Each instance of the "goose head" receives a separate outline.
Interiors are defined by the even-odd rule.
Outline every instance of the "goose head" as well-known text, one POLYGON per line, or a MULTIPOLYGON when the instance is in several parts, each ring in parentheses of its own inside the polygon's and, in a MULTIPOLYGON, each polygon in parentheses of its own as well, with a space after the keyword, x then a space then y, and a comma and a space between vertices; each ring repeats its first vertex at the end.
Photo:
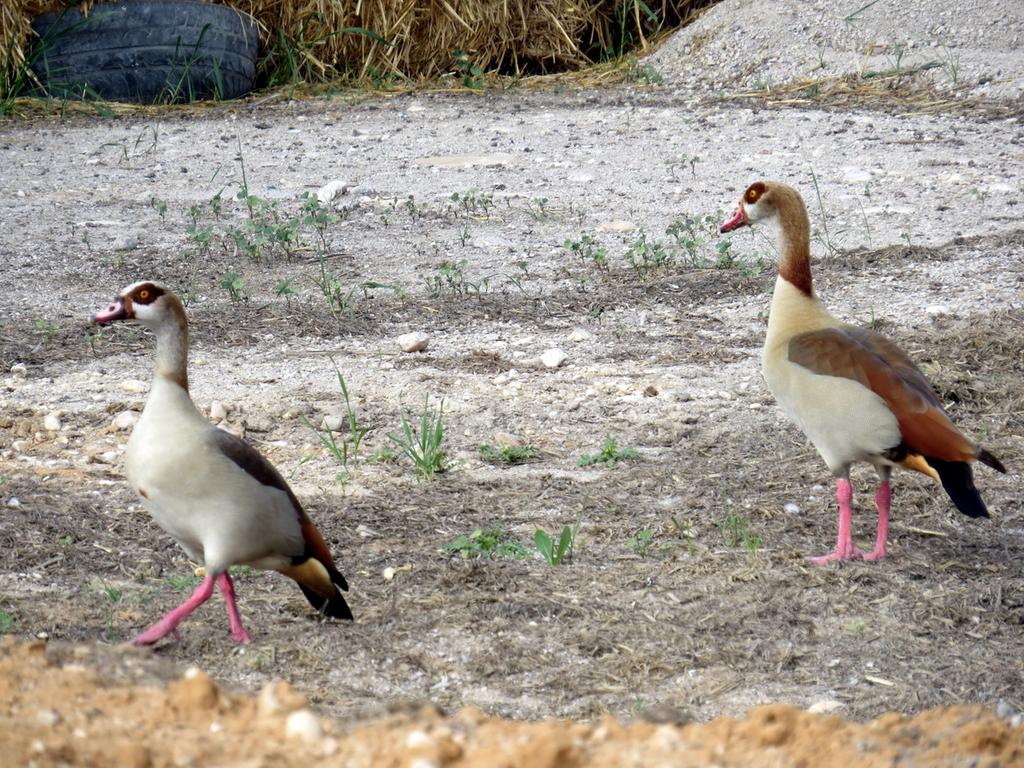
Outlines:
POLYGON ((107 307, 96 314, 94 319, 96 323, 103 325, 118 321, 135 320, 152 329, 165 323, 177 310, 175 297, 167 289, 152 281, 140 281, 126 287, 119 294, 107 307))
POLYGON ((775 198, 776 192, 772 183, 759 181, 750 185, 741 198, 736 211, 731 218, 722 224, 719 229, 720 233, 730 232, 745 226, 749 226, 758 221, 768 219, 775 215, 777 211, 775 198))

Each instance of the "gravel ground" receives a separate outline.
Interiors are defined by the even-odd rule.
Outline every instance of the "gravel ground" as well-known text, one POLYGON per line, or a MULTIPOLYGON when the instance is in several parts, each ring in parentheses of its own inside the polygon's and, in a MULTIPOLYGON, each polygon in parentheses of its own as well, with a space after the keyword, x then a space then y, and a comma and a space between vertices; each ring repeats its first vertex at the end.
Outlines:
POLYGON ((1024 4, 1014 0, 979 2, 916 0, 846 0, 842 2, 823 2, 819 0, 728 0, 712 7, 694 23, 676 34, 647 61, 661 73, 669 86, 706 87, 722 90, 765 89, 801 81, 893 70, 909 71, 927 65, 927 79, 942 91, 995 100, 1019 100, 1024 92, 1024 4))

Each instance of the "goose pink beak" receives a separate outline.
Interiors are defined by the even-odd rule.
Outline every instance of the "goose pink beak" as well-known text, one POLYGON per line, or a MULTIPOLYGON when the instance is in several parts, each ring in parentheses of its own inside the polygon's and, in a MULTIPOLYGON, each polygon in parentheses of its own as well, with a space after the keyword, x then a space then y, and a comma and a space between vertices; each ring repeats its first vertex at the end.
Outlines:
POLYGON ((737 208, 733 216, 721 225, 719 229, 720 234, 730 232, 750 224, 742 205, 737 208))
POLYGON ((100 325, 105 324, 120 320, 126 319, 127 315, 124 303, 122 299, 118 298, 107 307, 96 314, 93 320, 100 325))

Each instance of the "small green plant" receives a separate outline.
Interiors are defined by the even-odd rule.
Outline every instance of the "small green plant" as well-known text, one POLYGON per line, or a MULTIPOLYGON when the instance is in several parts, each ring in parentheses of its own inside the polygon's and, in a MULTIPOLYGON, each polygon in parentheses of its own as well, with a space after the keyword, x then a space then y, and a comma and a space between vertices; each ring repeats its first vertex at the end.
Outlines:
POLYGON ((819 214, 822 227, 822 231, 816 234, 816 237, 826 250, 826 253, 830 256, 834 256, 838 254, 840 249, 841 241, 838 241, 834 238, 841 237, 845 234, 845 230, 840 230, 833 234, 830 230, 828 223, 828 218, 823 203, 820 189, 816 175, 812 168, 811 172, 813 184, 819 208, 819 214))
POLYGON ((645 232, 641 230, 636 239, 627 246, 626 259, 639 278, 643 279, 651 275, 654 271, 674 263, 674 257, 665 247, 661 240, 649 241, 645 232))
POLYGON ((691 521, 680 521, 674 513, 671 517, 672 529, 672 533, 682 541, 687 553, 692 556, 696 553, 696 548, 694 543, 696 536, 691 521))
POLYGON ((709 230, 709 216, 692 217, 687 215, 683 218, 676 220, 666 228, 666 234, 673 238, 677 246, 683 250, 690 266, 699 267, 703 265, 703 258, 701 252, 702 247, 707 241, 706 234, 709 230))
POLYGON ((157 213, 160 218, 162 223, 166 225, 166 217, 168 210, 168 204, 166 200, 162 200, 154 196, 150 198, 149 204, 157 213))
POLYGON ((372 463, 387 464, 396 464, 400 458, 398 453, 390 446, 384 445, 379 450, 369 457, 368 461, 372 463))
POLYGON ((53 339, 59 329, 59 325, 55 323, 40 318, 35 321, 34 326, 36 332, 41 335, 45 336, 46 340, 49 341, 53 339))
POLYGON ((302 224, 311 228, 316 232, 319 242, 320 253, 327 253, 327 241, 326 232, 330 226, 340 222, 340 218, 332 213, 331 209, 323 204, 316 193, 306 192, 303 196, 303 213, 302 224))
POLYGON ((319 275, 313 278, 314 283, 320 291, 328 305, 329 311, 334 318, 340 320, 349 314, 352 310, 353 302, 358 286, 354 285, 346 289, 340 278, 333 271, 327 270, 325 256, 321 254, 319 262, 319 275))
POLYGON ((173 592, 186 592, 195 589, 201 582, 200 576, 192 575, 177 575, 173 574, 165 577, 164 582, 173 592))
POLYGON ((330 359, 335 371, 345 408, 346 419, 349 430, 345 441, 351 448, 352 457, 357 458, 362 441, 370 429, 359 424, 350 396, 348 387, 344 377, 333 358, 330 359))
POLYGON ((411 220, 417 221, 423 217, 427 206, 425 206, 418 204, 413 194, 408 195, 403 204, 404 207, 411 220))
POLYGON ((548 564, 552 566, 558 566, 571 560, 579 527, 579 522, 574 526, 565 526, 556 542, 553 536, 549 534, 541 528, 537 528, 535 532, 534 543, 537 550, 548 564))
POLYGON ((480 66, 473 63, 468 52, 461 50, 456 50, 452 55, 453 61, 462 78, 463 85, 467 88, 475 90, 479 90, 484 88, 483 70, 480 66))
POLYGON ((760 536, 751 532, 749 528, 749 523, 746 517, 731 511, 719 525, 728 546, 733 548, 744 547, 751 557, 756 556, 762 542, 760 536))
POLYGON ((879 2, 881 0, 869 0, 869 1, 841 19, 844 22, 851 25, 856 22, 859 15, 879 2))
POLYGON ((283 278, 274 286, 274 291, 277 296, 285 299, 286 303, 290 305, 290 297, 298 292, 297 291, 293 284, 292 278, 283 278))
POLYGON ((951 80, 954 87, 959 86, 960 76, 960 55, 955 53, 947 46, 943 46, 943 61, 941 65, 943 70, 951 80))
MULTIPOLYGON (((510 274, 503 274, 507 281, 506 285, 514 287, 525 295, 528 291, 522 282, 530 277, 529 270, 529 263, 525 260, 515 260, 512 264, 515 269, 514 273, 510 274)), ((508 292, 506 287, 505 292, 508 292)))
POLYGON ((13 615, 5 611, 0 611, 0 635, 9 634, 14 628, 16 622, 13 615))
POLYGON ((443 449, 444 435, 443 410, 444 402, 443 398, 436 414, 429 408, 429 394, 424 399, 424 405, 419 422, 419 429, 414 431, 404 410, 401 415, 401 423, 402 431, 400 435, 388 435, 392 442, 401 452, 413 462, 418 479, 433 480, 436 474, 444 472, 448 465, 443 449))
POLYGON ((489 556, 516 559, 527 559, 530 554, 526 547, 519 543, 511 540, 508 532, 500 528, 479 528, 467 534, 461 534, 443 547, 442 552, 448 555, 453 555, 457 554, 467 559, 489 556))
POLYGON ((305 416, 302 417, 305 424, 316 434, 321 446, 331 454, 342 467, 337 479, 344 486, 346 481, 350 461, 357 461, 363 440, 370 429, 359 423, 345 379, 333 358, 330 359, 336 374, 345 409, 345 419, 349 430, 339 441, 335 436, 334 431, 326 426, 322 429, 313 426, 305 416))
POLYGON ((696 173, 695 169, 697 164, 701 162, 701 158, 696 155, 691 155, 684 153, 675 158, 668 161, 669 168, 674 179, 676 175, 676 169, 679 167, 684 167, 688 165, 691 171, 691 174, 695 179, 696 173))
POLYGON ((517 446, 505 444, 494 446, 485 443, 478 448, 482 460, 492 463, 507 464, 516 464, 530 461, 538 457, 537 450, 530 446, 517 446))
POLYGON ((113 587, 105 582, 100 582, 98 589, 106 596, 110 603, 115 604, 120 602, 123 597, 123 591, 114 587, 113 587))
POLYGON ((429 294, 434 298, 443 298, 447 296, 466 296, 474 294, 479 295, 488 292, 490 284, 490 276, 484 276, 475 282, 469 279, 466 273, 468 263, 465 259, 458 262, 444 260, 439 263, 434 274, 423 277, 429 294))
POLYGON ((590 264, 600 270, 608 270, 608 255, 606 250, 600 247, 597 241, 591 235, 582 235, 579 240, 566 239, 563 244, 563 248, 577 256, 585 264, 590 264))
POLYGON ((598 454, 586 454, 582 455, 576 464, 580 467, 584 467, 599 463, 603 463, 609 466, 613 466, 620 461, 636 458, 638 454, 637 450, 633 448, 626 448, 620 449, 617 444, 616 440, 607 434, 605 440, 598 454))
POLYGON ((642 64, 633 59, 630 69, 627 72, 626 77, 627 81, 634 82, 643 85, 657 85, 663 83, 663 78, 659 71, 653 66, 646 63, 642 64))
POLYGON ((549 216, 548 201, 548 197, 536 197, 527 203, 527 210, 530 216, 536 221, 544 220, 549 216))
POLYGON ((245 292, 245 282, 242 276, 231 268, 222 275, 220 282, 220 287, 225 290, 228 291, 231 301, 236 302, 247 301, 248 297, 245 292))
POLYGON ((463 193, 455 192, 450 196, 451 202, 458 204, 465 215, 487 215, 490 209, 494 208, 493 194, 483 192, 477 187, 473 187, 463 193))
POLYGON ((627 540, 627 544, 632 551, 641 557, 647 557, 650 552, 652 541, 654 534, 650 528, 644 528, 637 531, 634 536, 627 540))
POLYGON ((214 232, 213 226, 208 224, 201 223, 202 215, 202 205, 196 204, 189 207, 189 213, 191 220, 191 224, 187 227, 186 232, 187 236, 199 247, 200 254, 205 253, 209 248, 214 232))

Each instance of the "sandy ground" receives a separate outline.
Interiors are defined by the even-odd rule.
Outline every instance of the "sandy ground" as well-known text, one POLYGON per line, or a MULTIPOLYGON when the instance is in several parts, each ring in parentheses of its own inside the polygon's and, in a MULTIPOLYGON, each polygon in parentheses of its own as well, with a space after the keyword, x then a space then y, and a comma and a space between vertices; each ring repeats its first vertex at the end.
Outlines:
MULTIPOLYGON (((79 727, 93 746, 136 732, 137 697, 157 696, 162 729, 137 764, 170 764, 164 738, 194 745, 198 763, 225 759, 212 732, 230 696, 208 688, 195 708, 171 701, 184 684, 132 690, 123 685, 173 680, 194 664, 239 696, 242 724, 260 716, 248 696, 285 679, 329 722, 311 750, 334 750, 340 765, 357 733, 366 764, 412 765, 411 751, 378 757, 377 743, 430 744, 435 764, 474 764, 492 726, 519 745, 543 732, 563 764, 599 765, 610 744, 656 756, 698 742, 718 763, 755 764, 821 764, 794 747, 828 729, 841 756, 887 766, 900 755, 920 765, 1019 762, 1024 584, 1020 571, 1024 392, 1024 228, 1019 225, 1024 132, 1019 105, 992 92, 937 90, 931 70, 838 102, 806 93, 796 105, 672 77, 660 88, 409 96, 369 101, 251 102, 204 110, 7 123, 0 128, 2 303, 0 417, 0 632, 52 645, 6 647, 4 664, 21 674, 4 688, 6 739, 39 709, 58 713, 18 743, 27 764, 81 763, 79 727), (813 216, 816 288, 837 315, 884 331, 917 358, 956 420, 1012 469, 1005 477, 980 467, 976 477, 994 518, 963 519, 925 478, 897 476, 890 558, 879 564, 809 565, 835 537, 829 474, 799 432, 778 412, 757 371, 775 260, 771 233, 755 230, 719 238, 715 226, 754 179, 781 178, 802 190, 813 216), (191 391, 199 407, 258 446, 281 469, 323 532, 351 586, 354 625, 318 621, 293 585, 272 574, 239 573, 239 603, 255 642, 236 648, 219 604, 210 602, 154 653, 125 653, 118 645, 184 598, 196 583, 187 559, 147 517, 122 480, 122 448, 147 391, 151 338, 128 326, 98 333, 87 320, 123 286, 140 278, 160 279, 187 299, 192 326, 191 391), (417 419, 426 397, 445 408, 447 472, 419 482, 408 460, 384 461, 404 412, 417 419), (345 377, 365 440, 345 468, 322 450, 311 427, 343 414, 333 360, 345 377), (456 537, 492 527, 523 549, 524 558, 452 554, 456 537), (533 549, 535 530, 579 526, 571 561, 552 568, 533 549), (321 239, 300 198, 332 182, 338 193, 321 239), (87 699, 33 700, 33 691, 70 685, 67 674, 86 680, 82 696, 122 702, 116 714, 87 699), (531 446, 531 459, 510 466, 485 458, 481 444, 531 446), (610 436, 636 457, 580 466, 610 436), (426 351, 403 354, 396 339, 413 330, 430 335, 426 351), (497 725, 494 717, 574 719, 579 725, 497 725), (678 729, 672 723, 744 716, 750 720, 678 729), (332 305, 320 287, 327 272, 339 290, 332 305), (243 183, 257 199, 252 212, 235 196, 243 183), (539 361, 552 348, 566 355, 555 369, 539 361), (847 726, 791 707, 866 723, 847 726), (454 714, 418 717, 425 703, 454 714), (888 745, 869 755, 865 733, 888 745)), ((871 473, 856 473, 858 538, 872 534, 871 473)), ((285 713, 270 713, 267 749, 279 749, 285 713)), ((701 19, 741 18, 745 3, 726 2, 701 19)), ((507 764, 544 765, 540 758, 514 751, 507 764)))
POLYGON ((228 693, 196 667, 159 686, 153 658, 142 654, 98 648, 47 646, 40 642, 18 646, 11 642, 0 645, 0 705, 4 711, 5 758, 11 766, 69 765, 132 768, 191 765, 273 766, 431 766, 565 768, 618 768, 625 765, 720 766, 822 766, 978 766, 984 768, 1018 765, 1024 761, 1024 729, 979 707, 962 706, 928 711, 911 718, 891 713, 862 725, 784 705, 758 706, 743 720, 723 718, 707 724, 638 721, 625 726, 609 716, 588 724, 567 721, 521 722, 497 719, 472 708, 447 716, 428 706, 407 709, 370 723, 342 723, 324 719, 311 712, 306 699, 285 682, 267 684, 253 697, 228 693), (113 683, 95 668, 110 671, 113 665, 127 682, 113 683))

